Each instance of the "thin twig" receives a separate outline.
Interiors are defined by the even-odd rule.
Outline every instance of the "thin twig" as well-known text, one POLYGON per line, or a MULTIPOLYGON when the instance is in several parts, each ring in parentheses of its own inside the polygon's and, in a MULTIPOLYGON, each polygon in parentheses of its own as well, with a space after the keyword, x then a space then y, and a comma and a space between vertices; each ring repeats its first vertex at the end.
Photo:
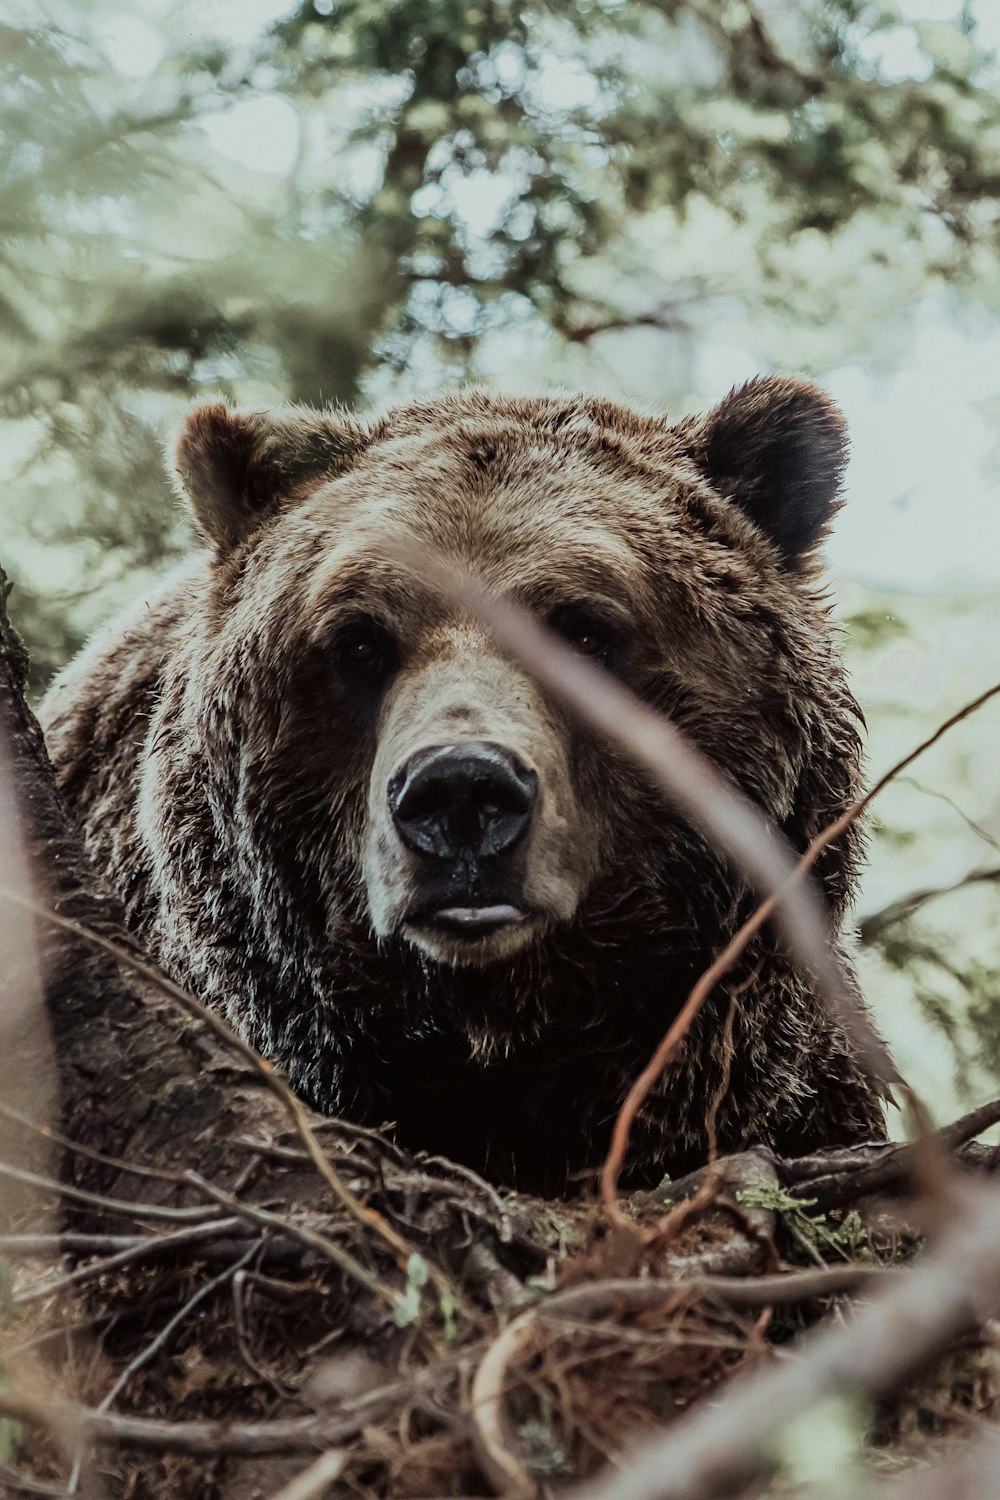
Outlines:
POLYGON ((173 1222, 197 1220, 203 1223, 212 1212, 204 1206, 188 1207, 176 1207, 117 1199, 85 1190, 61 1181, 0 1162, 0 1177, 6 1177, 66 1198, 121 1216, 166 1220, 173 1222))
POLYGON ((493 1206, 499 1221, 498 1236, 501 1243, 511 1243, 512 1231, 509 1213, 496 1187, 486 1181, 470 1167, 439 1156, 429 1156, 424 1159, 426 1165, 439 1167, 452 1177, 456 1177, 475 1187, 493 1206))
POLYGON ((889 927, 911 916, 935 900, 981 884, 991 884, 1000 881, 1000 866, 981 870, 973 870, 958 880, 943 886, 925 888, 913 892, 892 902, 861 920, 858 926, 859 940, 863 943, 872 943, 889 927))
POLYGON ((183 1173, 135 1163, 105 1154, 66 1137, 51 1127, 37 1123, 18 1110, 0 1101, 0 1115, 12 1120, 42 1137, 55 1143, 75 1154, 132 1175, 175 1183, 183 1182, 183 1173))
MULTIPOLYGON (((64 916, 8 887, 0 885, 1 897, 107 954, 155 986, 208 1026, 220 1039, 235 1050, 261 1078, 284 1107, 314 1166, 346 1210, 365 1228, 379 1236, 391 1249, 400 1267, 405 1269, 415 1251, 381 1214, 361 1202, 348 1188, 323 1151, 312 1129, 305 1106, 267 1060, 261 1057, 225 1020, 156 968, 125 948, 75 920, 64 916)), ((455 1306, 460 1305, 460 1297, 447 1276, 426 1257, 422 1257, 439 1292, 448 1295, 455 1306)))
MULTIPOLYGON (((244 1290, 248 1279, 254 1281, 253 1275, 244 1269, 239 1269, 233 1277, 232 1287, 233 1329, 238 1354, 248 1370, 261 1384, 266 1385, 281 1399, 286 1399, 295 1393, 288 1387, 281 1385, 254 1355, 251 1345, 247 1316, 247 1308, 244 1290)), ((305 1288, 297 1288, 300 1293, 305 1288)))
POLYGON ((720 1081, 712 1097, 705 1118, 706 1139, 708 1147, 707 1160, 710 1165, 718 1158, 717 1124, 719 1112, 729 1088, 734 1057, 733 1039, 736 1015, 740 996, 757 981, 760 971, 759 964, 747 978, 732 990, 723 1029, 721 1048, 722 1066, 720 1081))
POLYGON ((380 1297, 394 1310, 400 1301, 399 1293, 384 1284, 375 1273, 364 1266, 352 1255, 323 1234, 286 1216, 238 1200, 231 1194, 209 1182, 194 1170, 189 1170, 186 1175, 188 1181, 230 1212, 255 1224, 279 1230, 317 1252, 337 1266, 344 1274, 380 1297))
POLYGON ((923 795, 940 801, 950 807, 974 835, 1000 853, 1000 841, 967 814, 957 801, 938 788, 928 786, 914 777, 899 778, 923 795))
POLYGON ((152 1237, 145 1235, 112 1235, 65 1232, 52 1234, 22 1234, 0 1235, 0 1252, 10 1257, 30 1257, 69 1254, 101 1254, 129 1248, 145 1243, 152 1237))
POLYGON ((1000 1309, 1000 1192, 977 1185, 955 1183, 955 1214, 936 1249, 913 1267, 897 1272, 877 1295, 849 1322, 825 1327, 800 1345, 798 1356, 747 1377, 737 1377, 722 1398, 683 1417, 610 1474, 576 1492, 577 1500, 701 1500, 735 1493, 775 1468, 776 1436, 789 1421, 824 1399, 841 1394, 861 1394, 877 1400, 886 1397, 957 1339, 982 1327, 1000 1309))
POLYGON ((14 1297, 14 1306, 19 1308, 33 1302, 46 1299, 73 1287, 85 1284, 130 1264, 221 1237, 240 1232, 240 1218, 220 1218, 169 1234, 137 1238, 118 1252, 101 1259, 76 1267, 56 1280, 36 1285, 14 1297))

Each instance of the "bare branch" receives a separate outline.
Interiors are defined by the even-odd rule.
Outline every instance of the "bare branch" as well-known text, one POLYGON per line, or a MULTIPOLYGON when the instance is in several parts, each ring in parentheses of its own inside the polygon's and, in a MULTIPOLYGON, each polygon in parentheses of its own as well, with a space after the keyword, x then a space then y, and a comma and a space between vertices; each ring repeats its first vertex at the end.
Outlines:
POLYGON ((949 885, 927 888, 913 892, 892 902, 861 920, 858 927, 859 940, 863 943, 873 943, 889 927, 911 916, 934 900, 977 885, 1000 881, 1000 866, 981 870, 974 870, 949 885))
POLYGON ((178 1207, 123 1200, 88 1191, 43 1175, 22 1170, 6 1163, 0 1162, 0 1176, 23 1184, 42 1189, 56 1197, 60 1196, 98 1208, 109 1214, 141 1219, 169 1220, 174 1222, 196 1220, 201 1223, 218 1215, 218 1210, 208 1206, 178 1207))
POLYGON ((801 1345, 801 1354, 769 1370, 735 1380, 723 1400, 701 1408, 640 1450, 629 1464, 577 1492, 578 1500, 709 1500, 735 1492, 774 1469, 773 1441, 785 1423, 826 1397, 854 1392, 878 1398, 887 1396, 960 1337, 979 1328, 1000 1309, 1000 1192, 963 1184, 956 1189, 954 1217, 936 1252, 900 1275, 848 1323, 828 1326, 801 1345))
MULTIPOLYGON (((40 1282, 14 1297, 14 1307, 20 1308, 31 1303, 44 1300, 70 1288, 84 1285, 125 1266, 171 1253, 177 1250, 226 1236, 230 1237, 239 1232, 240 1222, 239 1218, 217 1218, 207 1224, 201 1223, 172 1234, 137 1237, 117 1252, 106 1257, 74 1268, 54 1281, 40 1282)), ((63 1236, 61 1241, 72 1240, 75 1236, 63 1236)))
POLYGON ((856 1263, 787 1275, 769 1275, 749 1279, 714 1276, 685 1277, 674 1281, 622 1279, 595 1282, 556 1294, 512 1320, 488 1348, 477 1369, 471 1392, 471 1410, 477 1454, 484 1470, 499 1493, 528 1497, 536 1493, 536 1482, 520 1461, 505 1406, 505 1397, 515 1380, 510 1371, 518 1356, 534 1343, 543 1325, 555 1319, 596 1320, 657 1307, 684 1306, 699 1298, 711 1299, 734 1310, 760 1311, 775 1305, 791 1305, 858 1291, 862 1292, 904 1273, 856 1263))
POLYGON ((179 1422, 98 1411, 64 1399, 47 1402, 9 1386, 0 1388, 0 1413, 34 1426, 55 1427, 78 1431, 82 1440, 108 1446, 160 1453, 215 1456, 257 1456, 322 1451, 353 1436, 399 1401, 400 1381, 345 1404, 338 1411, 247 1423, 220 1421, 179 1422))
MULTIPOLYGON (((824 1161, 823 1155, 785 1163, 782 1179, 824 1213, 871 1194, 891 1192, 913 1177, 919 1144, 883 1143, 878 1146, 860 1148, 858 1152, 830 1153, 824 1161)), ((974 1153, 964 1144, 1000 1121, 1000 1101, 995 1100, 975 1110, 935 1134, 935 1142, 945 1151, 958 1153, 959 1160, 969 1165, 991 1168, 995 1154, 992 1148, 980 1148, 974 1153), (978 1150, 988 1152, 985 1161, 978 1161, 978 1150)))
POLYGON ((106 1154, 72 1140, 50 1126, 40 1124, 16 1109, 0 1101, 0 1114, 49 1141, 88 1159, 113 1168, 120 1172, 167 1182, 183 1183, 184 1178, 182 1173, 132 1162, 106 1154))

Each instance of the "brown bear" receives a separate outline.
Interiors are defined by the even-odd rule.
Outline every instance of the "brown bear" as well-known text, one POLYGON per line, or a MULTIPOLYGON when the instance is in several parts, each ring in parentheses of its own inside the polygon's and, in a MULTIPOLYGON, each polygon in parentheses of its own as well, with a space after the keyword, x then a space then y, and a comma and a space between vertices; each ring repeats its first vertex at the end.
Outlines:
MULTIPOLYGON (((557 1191, 599 1166, 620 1101, 705 966, 756 903, 744 879, 623 756, 587 732, 499 649, 482 624, 439 595, 404 557, 428 550, 534 612, 577 650, 660 710, 801 848, 859 793, 859 712, 847 688, 816 570, 816 548, 838 503, 846 443, 841 414, 809 383, 771 377, 738 388, 705 417, 672 424, 606 400, 563 396, 516 398, 476 389, 412 403, 364 424, 332 410, 237 411, 218 401, 194 408, 178 440, 175 471, 205 545, 148 600, 102 633, 51 687, 42 711, 60 783, 96 861, 116 886, 134 930, 170 974, 220 1011, 319 1109, 361 1122, 393 1122, 403 1144, 448 1155, 512 1186, 557 1191)), ((883 1136, 883 1090, 770 931, 712 996, 637 1126, 627 1179, 644 1185, 703 1161, 710 1113, 722 1151, 761 1141, 787 1154, 883 1136)), ((818 863, 835 946, 851 976, 839 935, 855 885, 861 836, 852 828, 818 863)))

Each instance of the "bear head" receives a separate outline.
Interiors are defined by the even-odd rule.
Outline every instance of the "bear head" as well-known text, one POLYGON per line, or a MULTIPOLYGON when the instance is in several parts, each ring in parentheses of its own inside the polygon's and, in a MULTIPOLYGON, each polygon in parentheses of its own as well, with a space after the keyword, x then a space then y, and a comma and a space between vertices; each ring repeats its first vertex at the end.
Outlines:
MULTIPOLYGON (((180 643, 170 651, 143 767, 139 815, 161 907, 161 950, 320 1106, 400 1117, 399 1071, 427 1072, 429 1087, 512 1062, 552 1075, 589 1057, 610 1081, 594 1108, 605 1122, 628 1077, 753 899, 744 881, 624 757, 586 732, 496 645, 482 623, 430 585, 419 563, 429 553, 491 593, 529 609, 576 650, 663 712, 801 848, 857 794, 858 720, 815 578, 816 549, 838 504, 847 443, 840 413, 813 385, 777 377, 749 382, 708 414, 673 424, 608 401, 578 397, 515 398, 475 389, 399 408, 367 425, 332 411, 241 412, 217 401, 194 408, 177 442, 174 470, 207 548, 180 643), (349 1061, 370 1043, 369 1064, 349 1061)), ((850 896, 859 837, 851 830, 817 867, 836 925, 850 896)), ((757 1037, 756 1050, 807 1048, 816 1001, 783 995, 773 1043, 757 1037)), ((790 1088, 782 1068, 771 1068, 770 1093, 790 1088)))

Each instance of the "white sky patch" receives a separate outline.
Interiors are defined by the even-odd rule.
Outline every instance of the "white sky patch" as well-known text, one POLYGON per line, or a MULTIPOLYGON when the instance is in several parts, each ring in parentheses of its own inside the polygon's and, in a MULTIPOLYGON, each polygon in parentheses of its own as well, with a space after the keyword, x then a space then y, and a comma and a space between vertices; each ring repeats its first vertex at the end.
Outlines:
POLYGON ((269 26, 291 14, 297 7, 293 0, 197 0, 197 4, 187 0, 178 6, 175 0, 143 0, 146 11, 162 16, 171 13, 183 31, 185 22, 190 22, 191 31, 201 35, 213 36, 236 45, 243 45, 252 41, 269 26))
POLYGON ((224 156, 244 166, 263 173, 284 176, 291 172, 298 154, 300 125, 298 112, 289 100, 279 95, 266 95, 239 103, 225 111, 199 116, 198 122, 214 149, 224 156))
MULTIPOLYGON (((887 82, 907 80, 926 81, 932 72, 933 62, 931 55, 922 44, 921 23, 929 23, 933 26, 959 23, 964 8, 961 0, 898 0, 897 8, 900 24, 856 38, 855 44, 862 60, 878 68, 881 79, 887 82)), ((1000 4, 995 0, 980 0, 970 8, 975 24, 974 38, 980 49, 1000 53, 1000 4)))
POLYGON ((439 182, 426 183, 412 196, 413 211, 420 216, 432 213, 453 213, 472 236, 486 238, 496 230, 516 195, 518 184, 513 174, 501 175, 484 168, 461 172, 446 168, 439 182))
POLYGON ((869 34, 856 42, 857 51, 862 60, 877 69, 880 78, 887 82, 907 80, 926 81, 932 72, 932 61, 926 52, 922 50, 917 32, 912 26, 902 25, 869 34))
POLYGON ((904 587, 929 587, 961 577, 985 581, 1000 577, 1000 494, 989 461, 998 441, 995 426, 982 408, 1000 393, 1000 325, 989 319, 979 331, 954 322, 943 311, 928 304, 915 321, 913 343, 899 368, 888 374, 853 363, 830 373, 823 383, 845 411, 851 429, 852 455, 847 478, 847 501, 827 551, 834 570, 870 583, 904 587))
MULTIPOLYGON (((846 500, 825 551, 832 572, 873 585, 905 589, 934 588, 959 579, 983 583, 1000 579, 1000 478, 990 468, 999 437, 985 405, 1000 397, 1000 320, 984 316, 981 327, 956 317, 950 308, 930 299, 914 313, 911 341, 903 348, 899 366, 888 369, 863 360, 850 361, 820 376, 820 382, 846 413, 851 439, 851 455, 846 482, 846 500)), ((720 400, 730 387, 762 372, 749 348, 706 342, 697 350, 696 383, 708 404, 720 400)))
MULTIPOLYGON (((960 19, 963 7, 962 0, 897 0, 897 10, 904 19, 918 21, 956 22, 960 19)), ((987 0, 987 4, 992 4, 992 0, 987 0)))
POLYGON ((108 16, 98 31, 98 39, 105 54, 113 66, 122 74, 129 77, 144 77, 154 73, 166 50, 164 38, 152 25, 135 15, 119 14, 108 16))
POLYGON ((531 79, 530 92, 533 100, 540 109, 546 112, 559 113, 596 105, 600 96, 600 84, 596 78, 574 59, 560 58, 554 55, 541 57, 531 79))

